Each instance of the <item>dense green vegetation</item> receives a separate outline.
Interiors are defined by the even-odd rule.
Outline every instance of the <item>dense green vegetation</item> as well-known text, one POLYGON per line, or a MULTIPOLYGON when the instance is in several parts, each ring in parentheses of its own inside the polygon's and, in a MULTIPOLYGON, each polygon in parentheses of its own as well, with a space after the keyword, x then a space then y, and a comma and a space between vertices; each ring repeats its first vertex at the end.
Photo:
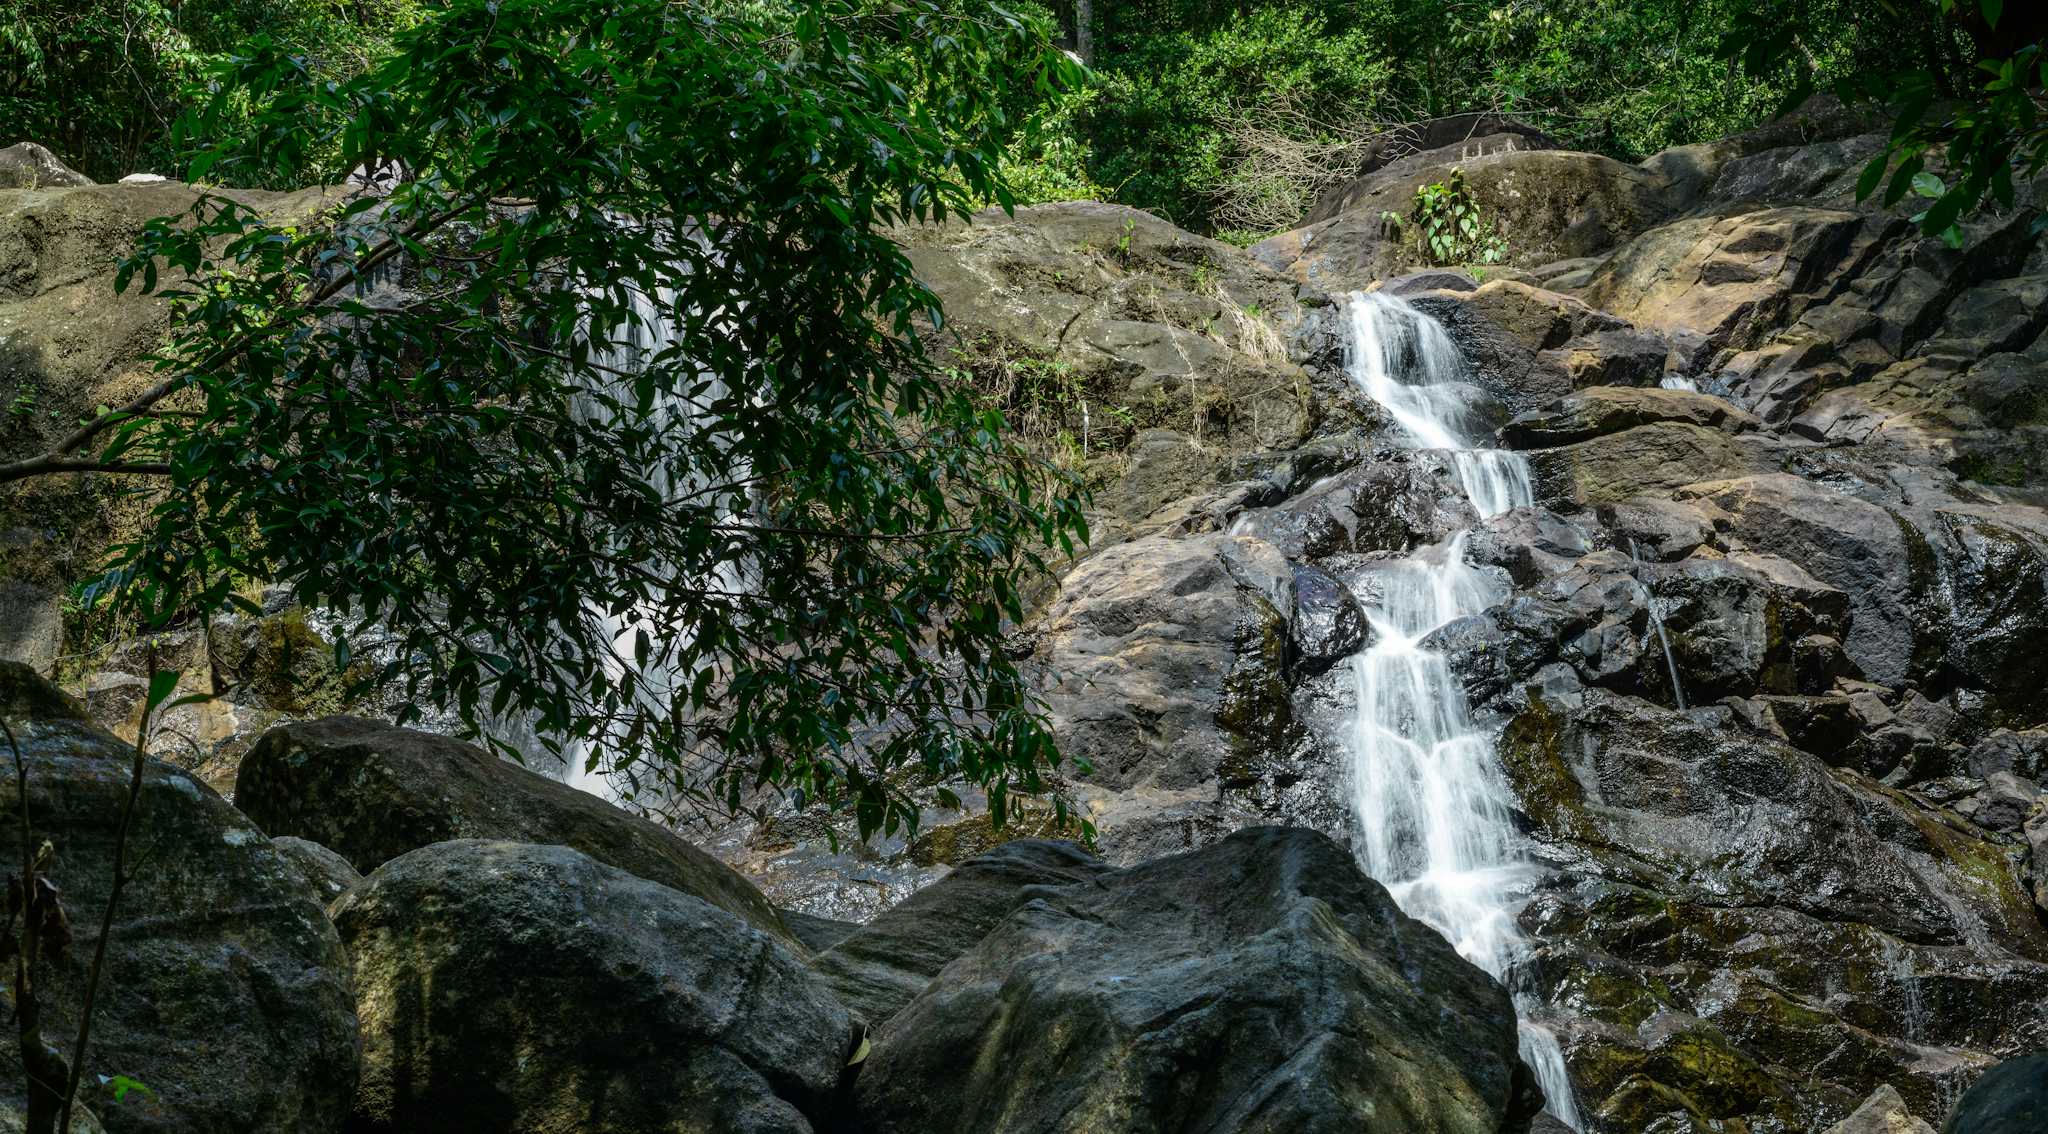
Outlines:
POLYGON ((298 55, 311 77, 327 80, 353 76, 392 52, 392 35, 416 23, 429 3, 417 0, 78 0, 0 0, 0 144, 33 139, 57 150, 67 162, 96 179, 112 180, 138 170, 177 175, 185 166, 173 128, 211 68, 259 32, 298 55))
POLYGON ((1077 121, 1091 176, 1123 200, 1197 229, 1268 229, 1300 216, 1317 181, 1342 176, 1351 143, 1384 126, 1457 112, 1491 109, 1524 118, 1565 144, 1633 161, 1666 147, 1735 133, 1768 117, 1792 91, 1864 78, 1881 85, 1903 70, 1923 70, 1951 91, 1965 85, 1975 59, 1967 30, 1935 0, 1797 0, 1772 6, 1729 0, 1354 0, 1301 3, 1218 3, 1213 0, 1111 0, 1095 5, 1098 84, 1077 121), (1748 69, 1730 65, 1729 37, 1754 27, 1780 49, 1748 69))
POLYGON ((128 473, 164 485, 145 528, 91 593, 153 626, 250 606, 248 579, 285 581, 303 602, 353 612, 397 641, 374 668, 413 703, 451 705, 480 734, 516 706, 557 750, 623 775, 651 804, 739 805, 763 783, 855 812, 862 834, 915 823, 909 780, 977 784, 998 813, 1021 793, 1040 793, 1055 751, 1003 636, 1047 548, 1070 549, 1081 528, 1075 495, 925 357, 914 329, 941 316, 887 226, 960 215, 1008 193, 995 172, 1012 131, 1009 97, 1075 78, 1041 23, 981 5, 927 2, 708 10, 656 0, 453 0, 393 36, 392 53, 340 83, 310 72, 285 43, 263 38, 218 66, 186 125, 203 140, 184 171, 194 178, 301 184, 364 168, 390 190, 342 189, 315 218, 263 215, 216 196, 150 226, 120 281, 170 299, 177 316, 155 388, 93 419, 56 450, 0 467, 0 482, 94 470, 128 473))

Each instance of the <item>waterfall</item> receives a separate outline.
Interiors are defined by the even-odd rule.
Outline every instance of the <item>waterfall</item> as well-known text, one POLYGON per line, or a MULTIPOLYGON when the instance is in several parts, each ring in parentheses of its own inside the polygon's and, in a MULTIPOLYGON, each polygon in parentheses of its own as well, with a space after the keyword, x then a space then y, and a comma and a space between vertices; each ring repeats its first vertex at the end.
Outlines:
MULTIPOLYGON (((630 317, 619 327, 603 328, 588 356, 592 364, 585 376, 594 386, 576 397, 573 410, 585 421, 603 423, 612 412, 599 395, 630 406, 635 402, 633 377, 652 359, 679 345, 687 319, 675 290, 661 287, 652 292, 630 284, 623 289, 630 317)), ((636 678, 636 698, 642 710, 656 717, 669 716, 669 699, 695 676, 671 664, 675 642, 654 640, 644 663, 638 659, 637 637, 642 630, 652 635, 662 629, 646 610, 611 611, 604 602, 587 602, 585 614, 611 647, 603 662, 608 677, 616 683, 629 672, 636 678)), ((710 370, 702 370, 689 397, 657 391, 647 417, 663 433, 687 434, 705 428, 712 418, 708 406, 729 395, 729 387, 710 370)), ((586 742, 577 742, 564 749, 561 779, 570 786, 622 803, 625 795, 610 774, 589 769, 593 748, 586 742)), ((708 490, 712 479, 698 473, 681 481, 657 469, 650 478, 663 497, 684 499, 708 490)), ((744 574, 736 564, 726 563, 714 573, 715 588, 733 593, 745 589, 744 574)), ((702 234, 687 232, 670 238, 709 246, 702 234)), ((673 568, 655 563, 649 568, 672 577, 673 568)), ((714 317, 706 326, 719 326, 725 320, 714 317)))
MULTIPOLYGON (((1455 619, 1477 613, 1507 597, 1499 584, 1465 562, 1463 531, 1378 573, 1379 596, 1367 606, 1373 644, 1350 660, 1358 704, 1348 735, 1358 856, 1367 872, 1386 885, 1403 910, 1441 932, 1469 960, 1503 982, 1527 948, 1513 917, 1530 868, 1517 852, 1513 796, 1488 735, 1474 725, 1461 683, 1441 654, 1422 645, 1429 632, 1455 619)), ((1466 498, 1483 519, 1534 502, 1529 469, 1521 454, 1484 447, 1469 410, 1472 394, 1461 355, 1440 324, 1402 299, 1377 293, 1352 295, 1348 303, 1347 371, 1363 392, 1388 412, 1413 447, 1446 452, 1466 498)), ((1577 1130, 1580 1125, 1559 1044, 1547 1030, 1526 1020, 1520 1028, 1520 1050, 1549 1098, 1551 1113, 1577 1130)))

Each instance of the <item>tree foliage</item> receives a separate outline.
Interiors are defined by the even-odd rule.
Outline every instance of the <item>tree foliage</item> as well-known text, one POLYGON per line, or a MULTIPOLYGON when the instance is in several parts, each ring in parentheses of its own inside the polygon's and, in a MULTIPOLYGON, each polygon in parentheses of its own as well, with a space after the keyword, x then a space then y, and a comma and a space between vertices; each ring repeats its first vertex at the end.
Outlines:
POLYGON ((1904 7, 1932 26, 1918 60, 1894 70, 1857 69, 1829 75, 1794 50, 1812 31, 1817 13, 1802 0, 1779 0, 1749 11, 1730 31, 1723 51, 1752 74, 1789 73, 1787 105, 1825 88, 1844 100, 1883 106, 1895 124, 1886 148, 1867 164, 1857 185, 1858 198, 1880 197, 1888 208, 1911 194, 1928 201, 1913 217, 1925 231, 1959 247, 1964 238, 1959 221, 1982 206, 2014 207, 2017 181, 2032 178, 2048 168, 2048 58, 2042 53, 2048 34, 2048 9, 1996 0, 1919 0, 1904 7))
POLYGON ((318 168, 362 170, 389 192, 352 189, 315 220, 293 226, 218 196, 150 225, 123 281, 171 298, 178 315, 157 388, 86 426, 82 464, 159 472, 170 487, 97 593, 158 622, 238 605, 241 580, 289 580, 301 601, 345 610, 397 640, 378 670, 421 704, 450 704, 479 732, 514 710, 529 715, 552 747, 612 770, 644 801, 740 805, 762 784, 855 810, 862 834, 915 824, 912 780, 976 783, 997 813, 1044 789, 1056 751, 1004 637, 1026 577, 1082 529, 1074 494, 926 361, 918 332, 943 318, 888 230, 894 223, 957 217, 1006 192, 996 170, 1014 121, 1002 94, 1072 78, 1041 24, 987 4, 916 0, 863 10, 837 1, 717 11, 658 0, 456 0, 396 38, 394 55, 350 81, 328 82, 280 43, 260 37, 215 73, 215 93, 190 123, 196 136, 241 138, 194 160, 195 177, 304 181, 318 168))
POLYGON ((359 72, 390 51, 389 35, 418 20, 420 0, 0 0, 0 145, 30 139, 53 147, 65 160, 96 179, 111 180, 142 169, 175 176, 185 168, 170 129, 187 106, 187 87, 250 35, 260 31, 299 54, 312 74, 336 80, 359 72))

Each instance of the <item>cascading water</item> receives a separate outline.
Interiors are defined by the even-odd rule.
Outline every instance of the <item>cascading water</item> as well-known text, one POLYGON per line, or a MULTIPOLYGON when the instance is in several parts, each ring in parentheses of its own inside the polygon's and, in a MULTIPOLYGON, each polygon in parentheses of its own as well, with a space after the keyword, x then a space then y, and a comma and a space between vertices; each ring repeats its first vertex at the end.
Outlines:
MULTIPOLYGON (((601 337, 603 342, 590 351, 590 376, 600 385, 578 397, 575 411, 586 420, 601 422, 611 411, 600 394, 627 405, 634 403, 634 378, 648 362, 677 346, 686 321, 679 296, 670 288, 660 288, 652 293, 636 286, 624 290, 630 318, 601 337)), ((587 606, 587 615, 612 645, 604 664, 613 682, 632 672, 642 709, 655 717, 667 715, 671 696, 693 677, 665 661, 674 652, 658 642, 644 663, 638 659, 636 636, 643 630, 654 630, 658 621, 636 619, 636 611, 613 611, 595 601, 587 606)), ((700 371, 701 386, 691 398, 658 392, 648 412, 655 426, 666 433, 687 434, 707 427, 709 405, 727 396, 730 388, 712 372, 700 371)), ((578 742, 564 751, 561 778, 569 785, 620 803, 624 793, 606 772, 591 769, 591 746, 578 742)), ((682 482, 658 471, 653 478, 657 489, 668 498, 688 498, 707 490, 710 479, 698 474, 682 482)), ((728 562, 717 571, 713 582, 720 589, 737 592, 746 586, 741 569, 728 562)), ((685 233, 671 239, 693 241, 708 247, 700 235, 685 233)), ((721 320, 714 318, 706 324, 716 327, 721 320)))
MULTIPOLYGON (((1405 911, 1443 933, 1467 959, 1503 981, 1527 948, 1512 915, 1530 868, 1517 853, 1513 798, 1488 735, 1474 725, 1461 683, 1441 654, 1422 645, 1428 633, 1457 618, 1478 613, 1506 597, 1496 582, 1464 561, 1465 532, 1376 574, 1379 592, 1367 608, 1375 635, 1369 648, 1351 660, 1358 702, 1348 741, 1360 861, 1368 872, 1386 886, 1405 911)), ((1482 519, 1534 502, 1529 469, 1521 454, 1483 447, 1469 419, 1470 391, 1461 355, 1440 324, 1404 300, 1378 293, 1350 297, 1347 369, 1364 393, 1389 412, 1414 447, 1447 453, 1462 490, 1482 519)), ((1526 1020, 1521 1027, 1521 1055, 1536 1073, 1555 1116, 1577 1130, 1580 1125, 1559 1045, 1549 1032, 1526 1020)))

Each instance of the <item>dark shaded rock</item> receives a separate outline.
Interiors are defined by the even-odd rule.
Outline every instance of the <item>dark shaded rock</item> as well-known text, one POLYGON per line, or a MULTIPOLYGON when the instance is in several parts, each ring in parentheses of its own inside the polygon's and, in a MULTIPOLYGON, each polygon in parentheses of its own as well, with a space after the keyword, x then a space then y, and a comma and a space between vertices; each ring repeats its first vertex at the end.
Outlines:
POLYGON ((2009 771, 2037 782, 2048 777, 2048 730, 2015 731, 2006 729, 1998 729, 1986 734, 1967 754, 1967 769, 1972 776, 1983 778, 2000 771, 2009 771))
POLYGON ((862 927, 861 923, 834 919, 787 909, 778 910, 784 922, 803 945, 814 952, 820 952, 831 948, 862 927))
POLYGON ((964 862, 945 877, 861 926, 815 958, 812 965, 857 1017, 876 1027, 886 1022, 918 995, 947 964, 975 947, 997 923, 1047 888, 1086 882, 1110 873, 1114 868, 1074 843, 1019 839, 964 862))
POLYGON ((2023 779, 2008 771, 1992 772, 1986 779, 1985 787, 1974 796, 1956 805, 1956 811, 1987 830, 2016 833, 2027 820, 2041 798, 2041 789, 2032 781, 2023 779))
MULTIPOLYGON (((1522 804, 1553 859, 1570 862, 1569 880, 1539 893, 1521 919, 1539 945, 1531 962, 1587 1111, 1613 1129, 1707 1129, 1740 1121, 1750 1130, 1804 1131, 1847 1117, 1878 1086, 1890 1083, 1918 1113, 1934 1114, 1960 1074, 2048 1029, 2048 1008, 2029 990, 2048 978, 2048 934, 2013 877, 2010 849, 1941 811, 1734 725, 1735 705, 1679 713, 1596 690, 1534 697, 1505 730, 1500 753, 1522 804)), ((1798 699, 1760 698, 1764 708, 1799 707, 1798 699)))
POLYGON ((874 1133, 968 1131, 991 1134, 1101 1128, 1124 1131, 1433 1129, 1487 1131, 1524 1129, 1538 1107, 1518 1069, 1513 1009, 1505 992, 1429 930, 1401 914, 1382 888, 1359 872, 1350 853, 1320 835, 1299 829, 1259 828, 1238 833, 1211 847, 1044 894, 1018 908, 881 1029, 858 1084, 861 1114, 874 1133))
MULTIPOLYGON (((341 943, 297 865, 216 794, 176 767, 148 761, 130 845, 131 871, 109 940, 82 1096, 98 1110, 110 1131, 197 1134, 248 1129, 335 1132, 342 1128, 356 1080, 355 1019, 341 943), (129 1074, 152 1088, 149 1098, 116 1104, 93 1087, 96 1075, 129 1074)), ((77 936, 72 948, 38 972, 46 1036, 68 1046, 110 881, 114 847, 133 749, 96 727, 78 706, 23 665, 0 662, 0 712, 12 725, 27 767, 30 818, 36 840, 48 839, 57 850, 49 875, 60 887, 77 936)), ((10 752, 0 783, 0 854, 19 864, 18 792, 10 752)), ((15 1030, 0 1028, 0 1063, 14 1069, 3 1090, 21 1090, 15 1030)))
POLYGON ((2048 1127, 2048 1054, 2035 1054, 2007 1060, 1984 1074, 1964 1093, 1942 1127, 1942 1134, 2031 1134, 2048 1127))
POLYGON ((272 839, 273 846, 287 857, 301 873, 310 889, 324 901, 330 902, 361 881, 362 875, 341 856, 322 845, 291 836, 280 836, 272 839))
POLYGON ((458 838, 482 838, 569 846, 608 864, 705 900, 794 945, 796 941, 774 909, 749 881, 665 827, 459 741, 351 716, 281 726, 265 734, 239 767, 236 796, 239 805, 270 835, 294 835, 332 848, 360 870, 371 869, 413 849, 458 838))
MULTIPOLYGON (((1648 564, 1640 568, 1663 625, 1656 654, 1667 644, 1690 703, 1699 704, 1733 694, 1823 692, 1829 685, 1801 685, 1796 645, 1809 636, 1839 637, 1848 623, 1848 596, 1821 583, 1789 561, 1772 556, 1738 553, 1724 557, 1697 555, 1672 565, 1648 564)), ((1646 656, 1639 672, 1642 687, 1668 699, 1669 665, 1663 656, 1646 656)))
POLYGON ((1311 663, 1326 666, 1364 649, 1370 635, 1370 628, 1363 609, 1349 589, 1325 572, 1312 566, 1298 565, 1294 568, 1294 615, 1292 623, 1293 641, 1302 658, 1311 663))
POLYGON ((336 905, 335 919, 352 959, 363 1034, 364 1068, 351 1130, 631 1134, 703 1129, 748 1134, 807 1134, 830 1118, 838 1077, 852 1048, 852 1022, 824 984, 779 940, 703 900, 610 867, 570 848, 464 839, 421 848, 384 863, 336 905))

